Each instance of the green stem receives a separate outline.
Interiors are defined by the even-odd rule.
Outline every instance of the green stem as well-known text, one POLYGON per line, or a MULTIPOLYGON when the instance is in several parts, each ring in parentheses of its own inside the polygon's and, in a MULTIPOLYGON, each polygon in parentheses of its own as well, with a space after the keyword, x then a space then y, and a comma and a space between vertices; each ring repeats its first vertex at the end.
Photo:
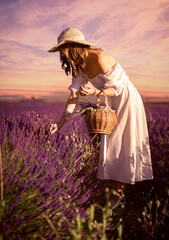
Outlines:
MULTIPOLYGON (((0 146, 0 180, 1 190, 1 194, 0 209, 0 222, 1 222, 4 210, 4 206, 3 195, 3 174, 2 163, 1 148, 1 144, 0 146)), ((1 232, 0 235, 0 240, 3 240, 3 236, 1 232)))
POLYGON ((1 192, 1 201, 3 201, 3 175, 2 162, 1 148, 1 145, 0 148, 0 178, 1 192))

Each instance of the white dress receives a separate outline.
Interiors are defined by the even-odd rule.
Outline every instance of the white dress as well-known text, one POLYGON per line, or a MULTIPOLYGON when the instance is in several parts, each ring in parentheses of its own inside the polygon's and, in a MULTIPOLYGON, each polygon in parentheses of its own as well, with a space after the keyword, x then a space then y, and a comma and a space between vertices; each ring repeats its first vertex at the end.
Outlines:
POLYGON ((135 182, 144 180, 153 179, 153 175, 151 158, 147 124, 145 112, 142 100, 138 92, 135 87, 131 82, 123 69, 117 61, 117 64, 105 74, 100 74, 90 80, 82 71, 79 72, 77 77, 72 79, 72 83, 68 89, 76 91, 80 89, 80 85, 87 83, 89 81, 98 89, 105 88, 112 88, 115 94, 115 96, 108 97, 108 101, 110 108, 116 110, 117 122, 111 134, 106 136, 102 134, 99 156, 97 178, 102 179, 109 179, 131 184, 135 184, 135 182), (105 139, 106 141, 107 155, 105 160, 104 155, 105 139))

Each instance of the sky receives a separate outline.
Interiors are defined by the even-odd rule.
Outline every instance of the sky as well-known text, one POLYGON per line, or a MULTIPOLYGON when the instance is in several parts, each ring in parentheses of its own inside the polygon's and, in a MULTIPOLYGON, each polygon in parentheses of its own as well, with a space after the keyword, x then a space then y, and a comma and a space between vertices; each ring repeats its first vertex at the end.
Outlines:
POLYGON ((85 39, 96 44, 96 45, 112 55, 122 66, 131 80, 142 95, 160 97, 169 97, 169 0, 163 0, 91 0, 0 0, 0 97, 5 98, 8 96, 15 98, 22 97, 46 98, 51 96, 64 95, 68 93, 68 87, 71 83, 71 76, 66 76, 64 72, 61 68, 59 57, 59 53, 49 53, 48 50, 57 44, 57 37, 63 30, 69 27, 73 27, 78 29, 83 32, 85 39))

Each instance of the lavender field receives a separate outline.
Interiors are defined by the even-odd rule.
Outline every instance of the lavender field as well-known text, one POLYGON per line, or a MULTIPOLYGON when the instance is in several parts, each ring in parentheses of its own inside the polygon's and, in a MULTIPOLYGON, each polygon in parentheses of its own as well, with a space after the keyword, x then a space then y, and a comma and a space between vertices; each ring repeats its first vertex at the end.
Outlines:
POLYGON ((90 135, 82 115, 72 115, 62 129, 52 135, 48 132, 51 123, 58 121, 64 109, 65 103, 51 103, 38 100, 27 100, 19 102, 0 102, 0 149, 1 198, 0 207, 0 239, 11 240, 43 239, 41 240, 74 239, 99 240, 116 239, 135 240, 140 239, 151 240, 169 239, 168 231, 169 225, 169 211, 168 207, 169 193, 169 103, 145 103, 149 132, 154 175, 154 180, 146 181, 127 186, 125 195, 115 208, 110 207, 109 198, 112 193, 111 186, 101 181, 96 178, 99 146, 99 136, 90 135))

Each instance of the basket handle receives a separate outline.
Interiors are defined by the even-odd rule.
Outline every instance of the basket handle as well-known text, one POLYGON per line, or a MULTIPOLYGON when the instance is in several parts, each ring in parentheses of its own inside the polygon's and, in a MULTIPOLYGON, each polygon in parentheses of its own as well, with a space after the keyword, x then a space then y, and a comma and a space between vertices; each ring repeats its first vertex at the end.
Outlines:
POLYGON ((97 106, 100 107, 100 101, 99 97, 101 92, 103 92, 104 96, 105 104, 105 108, 109 108, 108 104, 108 100, 105 92, 104 89, 101 89, 100 93, 97 95, 97 106))

